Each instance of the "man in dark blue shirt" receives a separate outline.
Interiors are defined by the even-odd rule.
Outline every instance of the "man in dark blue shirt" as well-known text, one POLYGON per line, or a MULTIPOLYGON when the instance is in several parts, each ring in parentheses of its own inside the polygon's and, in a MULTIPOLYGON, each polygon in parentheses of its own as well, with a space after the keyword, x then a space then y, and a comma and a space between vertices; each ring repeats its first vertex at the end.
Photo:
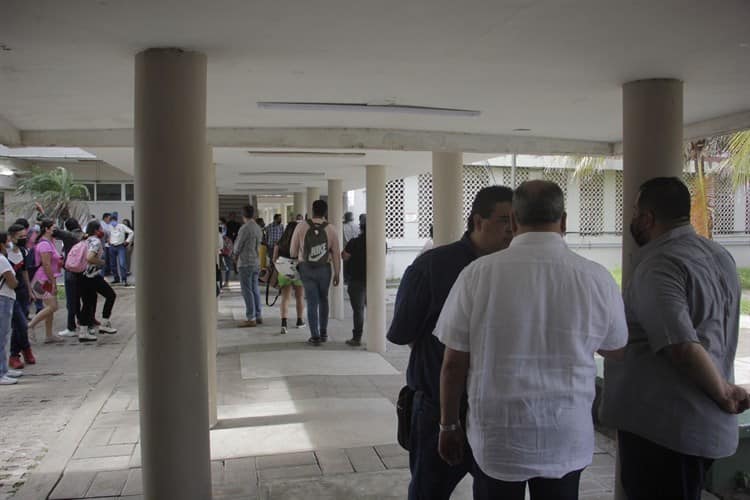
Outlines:
POLYGON ((509 187, 491 186, 478 191, 467 222, 467 231, 460 241, 433 249, 419 256, 404 273, 397 295, 392 322, 387 337, 393 343, 412 347, 407 373, 407 383, 415 392, 411 419, 410 466, 412 477, 409 488, 409 500, 425 499, 434 500, 449 499, 456 486, 470 469, 471 458, 467 457, 461 465, 450 466, 441 459, 437 452, 440 423, 440 374, 445 346, 432 334, 446 298, 461 271, 476 258, 507 248, 512 238, 510 219, 513 192, 509 187))

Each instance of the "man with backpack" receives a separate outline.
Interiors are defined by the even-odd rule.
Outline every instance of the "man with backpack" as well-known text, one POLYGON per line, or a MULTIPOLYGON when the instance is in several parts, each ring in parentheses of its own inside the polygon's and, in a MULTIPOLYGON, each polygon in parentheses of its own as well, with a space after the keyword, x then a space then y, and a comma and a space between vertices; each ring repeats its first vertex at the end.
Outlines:
POLYGON ((313 218, 302 223, 298 224, 292 237, 291 250, 291 256, 298 256, 298 268, 305 292, 307 307, 308 323, 310 327, 311 336, 307 343, 317 347, 328 339, 327 333, 328 313, 329 309, 328 294, 331 281, 331 263, 333 263, 333 286, 339 286, 341 263, 340 257, 341 253, 337 230, 325 220, 327 209, 327 203, 322 200, 316 200, 312 205, 313 218))

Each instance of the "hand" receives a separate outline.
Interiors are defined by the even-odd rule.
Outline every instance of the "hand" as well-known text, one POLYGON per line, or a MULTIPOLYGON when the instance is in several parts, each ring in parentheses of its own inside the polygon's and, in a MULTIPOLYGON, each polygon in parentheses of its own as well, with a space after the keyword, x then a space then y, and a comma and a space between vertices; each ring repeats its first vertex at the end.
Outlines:
POLYGON ((719 406, 726 412, 734 414, 738 414, 743 412, 750 408, 750 396, 747 390, 740 386, 732 384, 727 384, 727 388, 724 396, 720 402, 719 400, 719 406))
POLYGON ((453 431, 440 431, 438 449, 439 454, 445 462, 452 466, 458 465, 464 460, 465 436, 462 429, 458 429, 453 431))
POLYGON ((333 280, 333 286, 335 287, 339 285, 340 279, 339 275, 337 274, 335 274, 333 280))

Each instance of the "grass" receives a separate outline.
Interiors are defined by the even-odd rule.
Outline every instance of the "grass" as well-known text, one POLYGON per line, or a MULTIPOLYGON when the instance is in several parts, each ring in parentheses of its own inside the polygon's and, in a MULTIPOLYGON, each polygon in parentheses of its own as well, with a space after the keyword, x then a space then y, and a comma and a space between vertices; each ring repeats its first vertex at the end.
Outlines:
MULTIPOLYGON (((742 289, 746 291, 750 289, 750 268, 738 268, 742 289)), ((610 270, 610 272, 620 288, 622 285, 622 270, 619 268, 610 270)), ((742 298, 741 301, 741 314, 745 314, 750 315, 750 299, 742 298)))

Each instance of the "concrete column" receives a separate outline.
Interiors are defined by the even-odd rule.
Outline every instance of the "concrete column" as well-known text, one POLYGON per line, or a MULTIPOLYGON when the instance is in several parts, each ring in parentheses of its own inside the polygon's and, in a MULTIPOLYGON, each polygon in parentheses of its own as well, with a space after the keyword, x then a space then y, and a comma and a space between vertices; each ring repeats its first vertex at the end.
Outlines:
POLYGON ((381 165, 367 165, 366 170, 366 206, 367 220, 366 237, 367 273, 366 298, 367 302, 366 325, 366 341, 368 350, 380 353, 384 353, 386 349, 386 318, 385 295, 386 285, 385 274, 386 252, 385 223, 385 187, 386 183, 385 166, 381 165))
POLYGON ((137 54, 135 62, 135 197, 139 212, 139 243, 143 255, 150 257, 136 261, 136 272, 139 280, 136 298, 136 319, 141 445, 144 497, 150 499, 172 498, 191 499, 211 499, 211 485, 206 342, 205 326, 211 316, 211 305, 205 302, 205 290, 214 287, 206 272, 188 273, 189 286, 185 286, 186 270, 195 269, 196 263, 209 263, 212 257, 206 244, 185 245, 177 252, 163 242, 184 240, 184 229, 178 225, 162 224, 163 220, 205 221, 207 209, 202 203, 185 203, 185 200, 206 200, 206 187, 210 181, 206 165, 206 56, 200 53, 175 49, 150 49, 137 54))
POLYGON ((254 217, 256 218, 262 216, 260 215, 259 200, 257 195, 251 195, 250 198, 250 203, 254 208, 254 217))
MULTIPOLYGON (((672 79, 653 79, 629 82, 623 85, 623 232, 622 279, 623 289, 627 287, 632 269, 631 261, 633 253, 637 246, 628 229, 634 209, 634 205, 640 184, 651 178, 665 176, 681 177, 684 165, 683 154, 683 82, 672 79)), ((626 498, 620 482, 620 460, 618 451, 616 460, 615 499, 622 500, 626 498)))
POLYGON ((306 205, 307 207, 306 198, 306 193, 302 192, 294 192, 294 217, 296 218, 297 214, 301 214, 304 216, 306 212, 306 205))
POLYGON ((433 152, 433 163, 432 167, 433 181, 433 211, 434 247, 450 243, 460 239, 465 229, 465 221, 463 221, 463 158, 462 153, 455 153, 433 152))
POLYGON ((303 215, 307 213, 309 218, 312 218, 312 203, 320 198, 320 189, 317 187, 308 187, 306 190, 306 211, 303 215))
MULTIPOLYGON (((343 216, 343 181, 340 179, 328 179, 328 219, 331 224, 335 226, 338 231, 339 247, 343 249, 343 230, 342 226, 343 216)), ((331 286, 329 290, 329 297, 331 316, 334 320, 344 320, 344 293, 343 274, 340 278, 340 285, 335 287, 331 286)), ((340 259, 340 255, 335 257, 340 259)))
MULTIPOLYGON (((208 394, 209 427, 215 426, 218 420, 217 415, 217 370, 216 366, 217 350, 216 332, 217 328, 218 303, 214 287, 206 287, 204 291, 204 303, 208 305, 206 313, 206 321, 202 328, 206 333, 207 376, 208 394)), ((216 278, 216 266, 218 258, 218 194, 216 184, 216 168, 213 162, 213 150, 212 146, 207 146, 205 167, 208 174, 208 181, 204 188, 206 215, 201 225, 206 234, 214 234, 215 238, 200 238, 207 246, 212 259, 206 262, 205 271, 210 282, 214 282, 216 278)))
POLYGON ((623 253, 622 268, 623 288, 628 284, 631 269, 632 253, 637 247, 628 230, 632 215, 634 203, 640 184, 651 178, 663 176, 672 176, 681 177, 684 163, 683 156, 683 82, 672 79, 637 80, 623 85, 623 182, 624 186, 623 211, 623 253))

